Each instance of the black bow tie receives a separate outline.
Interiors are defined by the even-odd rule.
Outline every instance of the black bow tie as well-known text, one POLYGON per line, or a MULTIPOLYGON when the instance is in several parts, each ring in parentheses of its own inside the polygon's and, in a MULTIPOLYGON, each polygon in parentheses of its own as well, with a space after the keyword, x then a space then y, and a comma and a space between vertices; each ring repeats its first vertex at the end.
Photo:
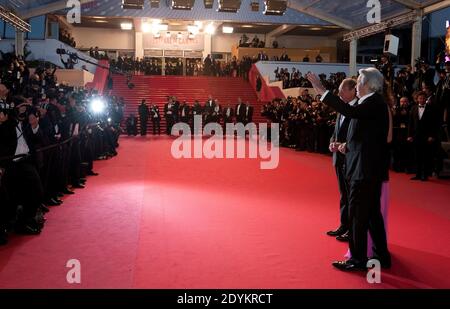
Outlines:
POLYGON ((425 108, 425 105, 419 105, 419 108, 425 108))

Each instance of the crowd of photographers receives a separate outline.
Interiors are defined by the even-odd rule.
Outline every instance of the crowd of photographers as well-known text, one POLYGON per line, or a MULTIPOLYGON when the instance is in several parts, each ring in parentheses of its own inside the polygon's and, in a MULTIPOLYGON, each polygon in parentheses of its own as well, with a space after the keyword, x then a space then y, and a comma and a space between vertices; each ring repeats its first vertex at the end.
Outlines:
POLYGON ((336 113, 325 105, 320 102, 320 97, 312 97, 309 93, 309 89, 304 89, 299 97, 289 97, 286 99, 277 99, 267 104, 263 105, 261 112, 262 115, 267 117, 273 122, 280 124, 280 146, 294 148, 298 151, 306 151, 321 153, 325 154, 329 152, 328 147, 331 135, 333 133, 336 117, 336 113))
POLYGON ((64 86, 58 83, 55 73, 56 69, 38 68, 32 73, 25 62, 13 55, 3 55, 0 88, 0 244, 6 244, 9 232, 24 234, 39 234, 44 226, 45 220, 44 214, 49 211, 49 206, 58 206, 63 203, 62 196, 74 194, 74 189, 84 188, 87 176, 96 175, 93 169, 93 160, 104 159, 116 155, 120 130, 119 124, 122 118, 123 103, 115 97, 104 97, 97 95, 95 91, 64 86))
MULTIPOLYGON (((280 68, 278 66, 274 72, 275 76, 275 80, 282 81, 282 85, 283 89, 294 88, 299 87, 310 88, 311 86, 310 82, 306 79, 306 74, 302 74, 302 72, 294 67, 293 67, 290 72, 288 68, 280 68)), ((342 72, 339 72, 330 74, 327 79, 326 74, 320 74, 319 77, 324 85, 329 89, 337 89, 342 81, 346 78, 346 74, 342 72)))

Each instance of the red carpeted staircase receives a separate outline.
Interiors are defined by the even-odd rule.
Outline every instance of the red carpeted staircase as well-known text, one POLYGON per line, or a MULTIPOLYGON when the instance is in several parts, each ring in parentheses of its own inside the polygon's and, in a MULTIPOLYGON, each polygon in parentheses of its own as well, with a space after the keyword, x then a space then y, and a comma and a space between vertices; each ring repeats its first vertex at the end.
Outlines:
MULTIPOLYGON (((147 99, 147 104, 154 103, 160 107, 161 121, 161 132, 165 130, 164 105, 167 101, 167 96, 176 96, 179 102, 186 100, 191 107, 195 100, 199 100, 200 104, 204 105, 209 95, 218 100, 220 105, 224 108, 229 102, 234 109, 239 96, 243 102, 249 102, 254 107, 253 122, 257 123, 261 122, 265 122, 265 118, 261 115, 261 110, 262 102, 258 102, 257 97, 249 82, 246 81, 241 78, 200 76, 196 77, 172 76, 145 76, 139 75, 133 76, 131 82, 135 85, 133 89, 128 88, 125 77, 120 75, 113 76, 113 89, 112 94, 124 98, 126 103, 125 112, 125 117, 127 117, 132 113, 138 115, 137 109, 142 99, 147 99)), ((148 132, 151 133, 151 123, 149 123, 148 132)))

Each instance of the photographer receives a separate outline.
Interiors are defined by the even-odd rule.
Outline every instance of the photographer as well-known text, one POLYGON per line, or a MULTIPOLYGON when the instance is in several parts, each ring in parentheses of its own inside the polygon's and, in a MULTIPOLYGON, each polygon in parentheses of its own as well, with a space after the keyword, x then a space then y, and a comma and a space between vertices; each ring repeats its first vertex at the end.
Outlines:
POLYGON ((414 88, 416 89, 420 89, 421 85, 424 83, 428 85, 434 85, 435 70, 431 68, 429 62, 425 59, 420 58, 416 60, 416 82, 417 87, 414 88))
MULTIPOLYGON (((39 145, 41 134, 37 118, 27 117, 34 112, 30 104, 19 98, 16 101, 16 107, 8 112, 4 110, 0 113, 0 157, 4 159, 0 163, 2 167, 6 170, 3 181, 7 191, 11 194, 11 198, 16 201, 18 205, 22 205, 22 211, 19 215, 15 226, 16 232, 26 234, 39 234, 43 226, 43 222, 36 219, 38 210, 43 199, 43 190, 41 181, 36 167, 35 156, 36 145, 39 145)), ((13 208, 13 213, 15 208, 11 205, 8 206, 13 208)))

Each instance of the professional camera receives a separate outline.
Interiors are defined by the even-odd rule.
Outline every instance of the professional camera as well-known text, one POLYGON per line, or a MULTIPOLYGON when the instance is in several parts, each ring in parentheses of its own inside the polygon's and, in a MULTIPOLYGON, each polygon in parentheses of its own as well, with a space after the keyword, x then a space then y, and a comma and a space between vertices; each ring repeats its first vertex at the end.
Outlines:
POLYGON ((60 55, 65 55, 67 53, 65 49, 61 48, 57 48, 56 51, 57 54, 60 55))

